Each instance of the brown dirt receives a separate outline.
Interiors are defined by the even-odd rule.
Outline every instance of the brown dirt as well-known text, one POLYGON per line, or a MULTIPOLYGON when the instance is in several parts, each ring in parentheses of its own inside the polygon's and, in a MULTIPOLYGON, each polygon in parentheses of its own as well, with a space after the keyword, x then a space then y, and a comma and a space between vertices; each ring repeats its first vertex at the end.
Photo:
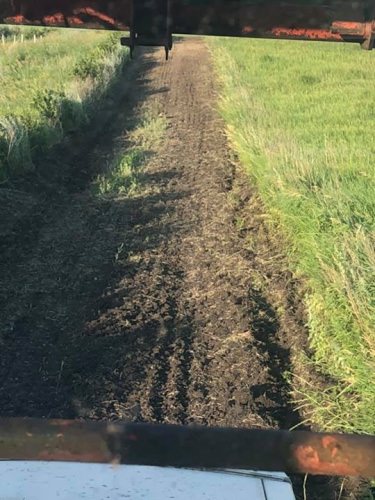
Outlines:
MULTIPOLYGON (((0 350, 0 406, 2 416, 75 417, 174 423, 289 428, 299 422, 299 414, 293 410, 284 373, 290 369, 290 352, 295 339, 305 335, 303 311, 284 257, 268 232, 261 204, 228 148, 223 124, 216 111, 216 97, 208 51, 202 41, 190 39, 176 45, 169 63, 164 63, 160 52, 145 51, 130 68, 135 83, 120 93, 102 135, 89 155, 76 152, 65 159, 73 176, 67 179, 65 188, 39 205, 33 224, 16 237, 17 246, 8 245, 0 270, 0 350), (159 149, 149 154, 141 177, 141 189, 137 196, 97 198, 89 188, 90 175, 101 170, 110 157, 114 146, 125 139, 141 106, 153 106, 156 102, 168 118, 168 128, 159 149)), ((324 481, 325 493, 315 498, 335 498, 324 481)))

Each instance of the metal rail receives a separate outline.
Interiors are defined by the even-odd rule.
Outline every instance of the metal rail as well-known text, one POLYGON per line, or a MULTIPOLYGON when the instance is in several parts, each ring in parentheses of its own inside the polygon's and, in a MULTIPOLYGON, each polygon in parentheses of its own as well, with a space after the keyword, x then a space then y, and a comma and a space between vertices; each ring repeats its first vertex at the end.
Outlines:
POLYGON ((160 28, 160 12, 165 12, 168 3, 168 25, 172 33, 252 37, 261 38, 303 39, 312 40, 361 43, 364 48, 373 49, 375 37, 375 9, 373 0, 290 0, 156 0, 74 0, 0 0, 0 23, 21 24, 127 30, 133 29, 134 10, 153 12, 150 19, 151 24, 160 28))
POLYGON ((229 468, 331 475, 375 477, 375 436, 313 433, 304 431, 287 431, 199 427, 124 423, 83 422, 71 420, 0 419, 0 460, 35 460, 115 463, 196 468, 229 468))

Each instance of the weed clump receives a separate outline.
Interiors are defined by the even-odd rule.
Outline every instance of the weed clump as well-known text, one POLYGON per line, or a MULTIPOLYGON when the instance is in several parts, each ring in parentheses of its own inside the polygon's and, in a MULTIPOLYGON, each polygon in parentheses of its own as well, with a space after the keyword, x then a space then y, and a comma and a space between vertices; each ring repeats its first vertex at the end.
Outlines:
POLYGON ((7 165, 7 170, 4 168, 0 170, 0 181, 4 181, 7 177, 8 173, 8 169, 13 173, 19 173, 32 170, 34 166, 32 161, 29 137, 27 129, 19 119, 11 116, 7 117, 0 117, 0 164, 7 165))

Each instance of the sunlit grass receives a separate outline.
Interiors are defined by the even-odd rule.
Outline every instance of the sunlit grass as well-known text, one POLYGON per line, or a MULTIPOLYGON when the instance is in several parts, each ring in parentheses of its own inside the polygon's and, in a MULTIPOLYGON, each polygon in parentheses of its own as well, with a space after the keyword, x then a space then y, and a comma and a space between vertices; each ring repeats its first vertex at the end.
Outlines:
POLYGON ((128 51, 120 46, 118 36, 94 31, 68 30, 53 30, 35 42, 32 38, 20 43, 8 42, 0 45, 0 180, 28 169, 32 168, 32 159, 42 151, 59 141, 67 133, 76 131, 86 123, 94 109, 96 104, 128 57, 128 51))
POLYGON ((314 366, 334 381, 323 393, 308 384, 301 384, 300 388, 312 414, 312 418, 321 428, 375 433, 375 384, 373 375, 375 366, 375 181, 375 142, 374 137, 375 115, 375 53, 361 51, 358 46, 313 43, 212 39, 210 43, 222 86, 221 110, 227 124, 229 136, 241 160, 256 183, 268 210, 275 231, 280 231, 288 242, 291 267, 308 284, 305 298, 314 366))

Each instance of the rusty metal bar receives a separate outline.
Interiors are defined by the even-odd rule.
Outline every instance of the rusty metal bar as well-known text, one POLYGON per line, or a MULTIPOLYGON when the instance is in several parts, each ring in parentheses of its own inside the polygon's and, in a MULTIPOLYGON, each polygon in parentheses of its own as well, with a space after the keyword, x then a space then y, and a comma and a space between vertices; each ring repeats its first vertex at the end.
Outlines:
MULTIPOLYGON (((375 33, 375 12, 373 0, 358 0, 354 2, 345 0, 172 0, 168 20, 172 32, 178 34, 195 34, 268 38, 300 39, 343 42, 359 42, 366 48, 373 48, 375 33)), ((78 27, 125 30, 130 30, 132 22, 134 4, 139 9, 144 4, 150 11, 153 4, 157 7, 160 0, 133 0, 119 0, 115 1, 103 0, 0 0, 0 23, 40 25, 49 26, 78 27)), ((161 20, 156 16, 153 22, 157 25, 161 20)))
POLYGON ((130 464, 198 468, 231 468, 333 475, 375 477, 375 436, 313 433, 304 431, 289 431, 219 428, 122 423, 86 422, 67 420, 14 419, 0 419, 0 460, 37 460, 91 462, 112 462, 130 464))

